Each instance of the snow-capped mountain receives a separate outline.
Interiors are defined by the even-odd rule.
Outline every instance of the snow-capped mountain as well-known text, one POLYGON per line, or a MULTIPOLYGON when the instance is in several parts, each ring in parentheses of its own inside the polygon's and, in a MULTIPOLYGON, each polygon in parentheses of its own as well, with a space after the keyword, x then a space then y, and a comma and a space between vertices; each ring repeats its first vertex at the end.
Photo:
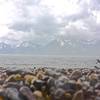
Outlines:
POLYGON ((72 55, 96 55, 100 54, 99 50, 100 52, 100 44, 99 46, 100 42, 100 41, 93 41, 79 40, 54 40, 48 44, 43 48, 45 48, 45 52, 52 54, 61 54, 65 55, 63 54, 72 55))
POLYGON ((1 42, 0 45, 0 49, 7 48, 11 46, 5 43, 1 42))
POLYGON ((0 53, 33 53, 38 50, 35 49, 37 49, 41 46, 40 45, 31 43, 32 42, 24 41, 20 43, 18 43, 15 45, 9 44, 4 42, 0 42, 0 53))
POLYGON ((25 41, 18 43, 15 45, 11 45, 10 43, 0 42, 0 53, 25 53, 40 54, 49 54, 60 55, 58 54, 65 55, 98 55, 100 54, 99 50, 100 52, 100 41, 94 41, 90 40, 92 41, 88 40, 87 41, 85 40, 74 40, 68 39, 70 40, 66 39, 68 40, 64 39, 56 39, 54 40, 53 40, 45 45, 42 45, 27 41, 25 41))

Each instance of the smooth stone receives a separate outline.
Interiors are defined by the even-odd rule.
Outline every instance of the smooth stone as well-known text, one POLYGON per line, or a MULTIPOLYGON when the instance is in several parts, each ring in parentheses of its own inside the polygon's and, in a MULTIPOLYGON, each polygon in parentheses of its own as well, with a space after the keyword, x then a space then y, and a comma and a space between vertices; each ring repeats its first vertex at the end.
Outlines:
POLYGON ((24 81, 26 85, 31 85, 36 79, 37 81, 37 77, 32 75, 28 75, 30 74, 27 75, 27 74, 24 76, 24 81))
POLYGON ((51 70, 47 70, 46 75, 50 76, 54 78, 58 78, 60 75, 60 73, 55 72, 57 71, 51 70))
POLYGON ((59 76, 56 80, 55 78, 55 84, 57 84, 57 82, 67 83, 69 80, 67 77, 68 76, 63 75, 59 76))
POLYGON ((11 75, 6 79, 4 83, 11 82, 21 82, 19 81, 24 80, 22 79, 20 74, 14 74, 12 75, 11 75))
POLYGON ((45 75, 44 75, 42 80, 46 82, 49 80, 49 76, 45 75))
POLYGON ((72 95, 69 93, 65 93, 65 100, 72 100, 72 95))
POLYGON ((95 90, 96 96, 100 97, 100 89, 96 89, 98 90, 95 90))
POLYGON ((36 76, 39 80, 42 80, 43 78, 43 73, 42 72, 38 72, 36 76))
POLYGON ((76 89, 76 82, 73 80, 69 80, 68 83, 64 84, 67 86, 65 86, 67 90, 68 88, 70 91, 70 89, 75 91, 76 89))
POLYGON ((14 75, 10 75, 5 81, 5 83, 10 82, 14 82, 15 81, 14 77, 16 76, 14 75))
POLYGON ((70 76, 70 79, 75 80, 79 79, 82 75, 82 72, 80 70, 76 70, 72 72, 70 76))
POLYGON ((41 91, 35 90, 37 91, 34 91, 33 95, 35 96, 36 100, 44 100, 44 99, 43 95, 41 91))
POLYGON ((99 89, 100 91, 100 83, 99 82, 95 85, 95 89, 99 89))
POLYGON ((0 85, 3 85, 4 81, 5 80, 0 79, 0 85))
POLYGON ((36 77, 34 77, 31 82, 31 84, 34 84, 35 81, 39 79, 36 77))
POLYGON ((8 99, 13 100, 23 100, 19 97, 19 93, 17 89, 15 88, 6 88, 5 91, 5 93, 8 99))
POLYGON ((50 77, 47 82, 47 91, 49 92, 51 87, 55 87, 55 79, 51 77, 50 77))
POLYGON ((83 91, 81 90, 79 91, 77 91, 74 95, 72 99, 73 100, 86 100, 84 98, 83 91))
POLYGON ((33 85, 34 85, 37 90, 41 90, 43 86, 47 86, 46 85, 45 81, 40 80, 36 80, 33 85))
POLYGON ((21 87, 19 91, 20 91, 21 94, 29 100, 36 100, 34 96, 33 95, 32 91, 30 90, 31 89, 25 86, 24 86, 22 87, 21 87))
POLYGON ((5 80, 8 76, 6 72, 2 73, 0 73, 1 74, 0 77, 1 80, 5 80))
POLYGON ((91 80, 90 82, 90 86, 95 86, 97 82, 97 80, 91 80))
POLYGON ((55 90, 54 96, 55 100, 65 100, 65 91, 63 89, 59 88, 55 90))
POLYGON ((0 91, 0 100, 7 100, 5 92, 5 89, 1 88, 0 91))
POLYGON ((30 85, 30 89, 33 93, 36 89, 34 85, 30 85))
POLYGON ((63 86, 65 86, 64 82, 56 80, 55 83, 55 87, 58 88, 66 88, 63 86))
POLYGON ((14 78, 16 81, 20 81, 24 79, 21 77, 21 74, 16 74, 14 77, 14 78))
POLYGON ((2 87, 6 88, 10 87, 19 89, 22 85, 19 84, 15 82, 8 82, 2 85, 4 86, 2 87))
POLYGON ((89 87, 89 89, 87 91, 88 96, 90 96, 94 94, 94 88, 93 87, 89 87))
POLYGON ((5 100, 4 97, 0 96, 0 100, 5 100))
POLYGON ((100 96, 98 96, 94 99, 96 100, 100 100, 100 96))
POLYGON ((98 80, 98 75, 94 73, 93 73, 89 76, 89 80, 98 80))
POLYGON ((59 81, 64 82, 62 83, 66 83, 70 80, 67 78, 68 77, 63 75, 59 77, 58 80, 59 81))
POLYGON ((90 82, 86 81, 85 80, 82 84, 82 88, 83 90, 87 90, 90 86, 90 82))
POLYGON ((56 88, 52 86, 49 90, 50 94, 49 92, 49 95, 54 95, 56 88))
POLYGON ((20 74, 24 71, 16 69, 12 70, 14 69, 7 70, 6 68, 6 72, 8 76, 14 74, 20 74))

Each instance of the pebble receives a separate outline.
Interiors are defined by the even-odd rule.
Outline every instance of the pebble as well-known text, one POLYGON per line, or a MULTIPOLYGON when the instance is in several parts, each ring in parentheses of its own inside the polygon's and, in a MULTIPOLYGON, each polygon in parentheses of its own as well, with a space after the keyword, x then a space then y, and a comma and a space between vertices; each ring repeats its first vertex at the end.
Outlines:
POLYGON ((70 76, 70 79, 76 80, 80 78, 82 76, 82 72, 78 70, 76 70, 72 72, 70 76))
POLYGON ((30 90, 31 89, 25 86, 24 86, 22 87, 21 87, 19 91, 21 91, 19 92, 29 100, 36 100, 34 96, 33 95, 32 91, 30 90))
POLYGON ((15 88, 8 87, 10 88, 6 88, 5 93, 7 98, 11 100, 23 100, 19 97, 19 93, 17 89, 15 88))
POLYGON ((14 68, 12 71, 8 70, 2 72, 1 70, 0 72, 0 100, 100 100, 100 70, 94 69, 84 69, 86 68, 78 69, 80 68, 74 69, 65 69, 47 68, 36 68, 38 69, 33 69, 26 71, 15 70, 14 72, 14 68))

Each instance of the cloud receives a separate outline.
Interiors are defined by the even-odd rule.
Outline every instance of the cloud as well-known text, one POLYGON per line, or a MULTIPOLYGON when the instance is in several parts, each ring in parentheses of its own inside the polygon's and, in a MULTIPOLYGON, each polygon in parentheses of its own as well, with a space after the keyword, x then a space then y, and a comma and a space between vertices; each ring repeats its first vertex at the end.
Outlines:
POLYGON ((54 0, 2 0, 0 3, 0 37, 2 38, 6 37, 6 39, 9 38, 9 40, 16 40, 27 41, 25 40, 41 43, 46 43, 51 41, 52 40, 57 38, 62 35, 68 39, 70 36, 70 38, 83 39, 100 39, 100 5, 99 0, 54 0))

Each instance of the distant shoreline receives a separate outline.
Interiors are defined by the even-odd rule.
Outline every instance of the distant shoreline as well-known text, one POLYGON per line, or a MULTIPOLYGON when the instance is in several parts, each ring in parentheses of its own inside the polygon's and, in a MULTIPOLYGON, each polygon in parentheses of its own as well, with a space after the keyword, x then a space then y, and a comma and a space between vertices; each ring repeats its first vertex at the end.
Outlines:
POLYGON ((100 66, 100 64, 96 64, 96 59, 100 58, 100 57, 96 57, 95 55, 95 57, 91 56, 92 57, 88 56, 87 57, 82 56, 78 57, 80 56, 75 57, 77 56, 64 56, 56 55, 58 56, 52 55, 29 55, 25 54, 27 55, 20 54, 22 55, 18 54, 0 54, 0 67, 9 68, 21 69, 24 68, 32 68, 33 66, 38 68, 39 67, 58 68, 93 68, 95 66, 100 66))
POLYGON ((82 55, 78 56, 80 55, 49 55, 51 54, 47 55, 42 54, 36 55, 38 54, 34 55, 36 54, 24 54, 20 53, 16 54, 15 52, 15 54, 11 53, 6 54, 5 52, 4 54, 0 54, 0 56, 8 56, 6 55, 10 56, 8 55, 13 56, 38 56, 49 57, 47 56, 52 57, 93 57, 100 58, 100 56, 95 55, 97 56, 91 55, 92 56, 88 55, 90 56, 82 55))

